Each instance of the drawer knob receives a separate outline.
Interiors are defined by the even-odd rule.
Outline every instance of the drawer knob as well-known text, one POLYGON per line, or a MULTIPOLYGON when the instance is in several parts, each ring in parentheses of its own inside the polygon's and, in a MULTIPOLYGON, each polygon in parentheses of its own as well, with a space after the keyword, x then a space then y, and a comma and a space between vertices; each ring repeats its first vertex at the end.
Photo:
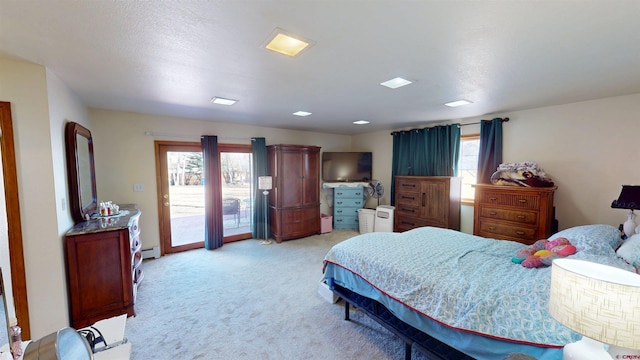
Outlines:
POLYGON ((528 201, 525 199, 519 199, 518 201, 521 203, 525 203, 528 201))
POLYGON ((489 230, 494 230, 497 229, 493 226, 489 226, 489 230))
POLYGON ((415 200, 415 197, 405 196, 401 196, 402 199, 406 199, 415 200))
POLYGON ((498 214, 496 213, 498 212, 493 211, 492 211, 488 214, 493 216, 498 214))
POLYGON ((525 216, 523 215, 518 215, 517 218, 521 219, 525 219, 525 216))
POLYGON ((522 231, 516 231, 516 234, 520 235, 524 235, 525 233, 522 231))
POLYGON ((495 197, 490 197, 489 200, 491 201, 495 201, 498 199, 495 197))

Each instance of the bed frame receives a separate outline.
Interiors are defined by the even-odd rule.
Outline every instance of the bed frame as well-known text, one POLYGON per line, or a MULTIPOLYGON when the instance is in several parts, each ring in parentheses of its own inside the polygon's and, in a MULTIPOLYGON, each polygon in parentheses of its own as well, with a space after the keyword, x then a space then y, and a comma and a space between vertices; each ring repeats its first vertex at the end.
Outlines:
POLYGON ((345 301, 345 320, 350 320, 349 311, 351 306, 358 308, 365 314, 399 337, 405 344, 405 360, 411 360, 412 346, 415 345, 418 350, 426 355, 431 359, 454 360, 474 360, 474 358, 462 353, 404 322, 394 315, 383 305, 377 301, 366 297, 338 285, 334 283, 333 291, 345 301))

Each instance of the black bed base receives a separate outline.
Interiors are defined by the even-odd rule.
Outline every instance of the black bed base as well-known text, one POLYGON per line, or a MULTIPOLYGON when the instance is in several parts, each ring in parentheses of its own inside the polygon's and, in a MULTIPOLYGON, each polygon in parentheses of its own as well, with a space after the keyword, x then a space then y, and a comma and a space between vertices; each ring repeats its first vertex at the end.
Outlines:
POLYGON ((474 358, 462 353, 404 322, 391 313, 386 307, 377 301, 363 296, 340 286, 334 284, 333 291, 345 301, 345 320, 350 320, 349 315, 350 305, 360 309, 364 313, 403 340, 405 344, 405 359, 410 360, 413 345, 430 359, 455 360, 474 360, 474 358))

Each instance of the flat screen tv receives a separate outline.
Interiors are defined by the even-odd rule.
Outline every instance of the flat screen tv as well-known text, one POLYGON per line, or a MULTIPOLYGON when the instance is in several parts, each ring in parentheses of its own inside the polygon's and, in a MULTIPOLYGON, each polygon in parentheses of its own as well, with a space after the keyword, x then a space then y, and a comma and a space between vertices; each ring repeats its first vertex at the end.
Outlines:
POLYGON ((326 182, 350 182, 369 181, 372 177, 372 152, 323 152, 322 157, 322 179, 326 182))

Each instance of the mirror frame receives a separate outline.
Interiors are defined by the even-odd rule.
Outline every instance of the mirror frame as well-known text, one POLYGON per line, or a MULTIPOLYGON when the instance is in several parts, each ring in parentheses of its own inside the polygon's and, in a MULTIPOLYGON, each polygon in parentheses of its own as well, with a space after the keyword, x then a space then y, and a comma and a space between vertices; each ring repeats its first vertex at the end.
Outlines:
POLYGON ((97 210, 97 196, 92 136, 89 130, 78 123, 72 122, 67 122, 65 132, 65 137, 67 156, 67 166, 69 185, 69 193, 70 199, 69 203, 71 215, 75 222, 78 223, 86 220, 86 216, 91 214, 97 210), (79 158, 78 146, 84 146, 84 144, 79 144, 78 137, 82 137, 86 139, 88 144, 89 170, 90 174, 82 174, 81 171, 84 168, 79 158), (90 199, 83 198, 83 187, 90 187, 91 194, 90 199))
POLYGON ((30 339, 30 324, 28 308, 27 290, 23 249, 23 241, 21 227, 21 221, 19 201, 16 158, 15 154, 14 135, 12 123, 11 106, 10 102, 0 102, 0 129, 1 133, 0 142, 2 162, 2 168, 4 179, 5 203, 7 215, 9 244, 10 270, 10 277, 13 301, 16 316, 22 330, 23 339, 30 339))

